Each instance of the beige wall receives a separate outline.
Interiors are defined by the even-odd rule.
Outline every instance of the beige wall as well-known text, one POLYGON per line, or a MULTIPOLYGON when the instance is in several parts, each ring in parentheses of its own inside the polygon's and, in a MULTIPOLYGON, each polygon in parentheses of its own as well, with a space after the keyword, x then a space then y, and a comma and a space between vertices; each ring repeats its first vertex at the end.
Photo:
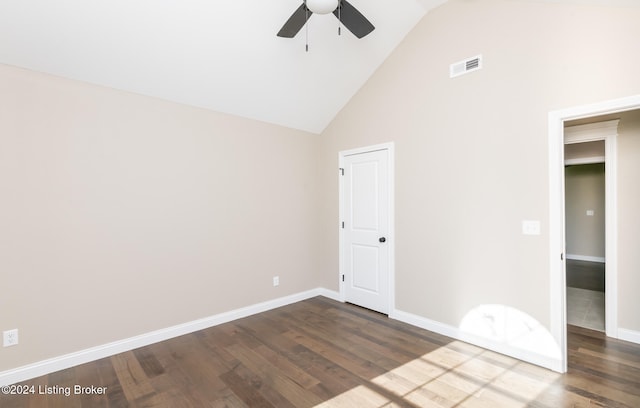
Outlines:
MULTIPOLYGON (((334 272, 338 266, 337 231, 337 155, 340 150, 389 141, 396 142, 396 308, 456 328, 470 311, 484 304, 506 305, 528 314, 549 328, 550 321, 548 112, 640 93, 640 78, 635 67, 640 63, 640 53, 633 52, 636 38, 640 38, 639 8, 604 8, 531 1, 482 0, 478 1, 452 0, 429 13, 342 111, 323 135, 321 185, 326 204, 323 216, 325 228, 323 267, 328 272, 323 284, 335 290, 338 285, 334 272), (480 54, 484 57, 484 69, 453 79, 448 78, 449 64, 480 54), (521 233, 521 221, 525 219, 541 220, 542 235, 526 236, 521 233)), ((629 329, 640 330, 640 321, 628 319, 640 308, 640 301, 623 291, 621 322, 629 329)))
POLYGON ((317 287, 317 160, 318 136, 4 66, 0 66, 0 261, 0 329, 20 329, 20 346, 0 349, 0 371, 114 341, 317 287), (273 275, 280 275, 280 287, 272 287, 273 275))
POLYGON ((601 258, 605 258, 605 164, 593 164, 569 166, 565 169, 565 196, 566 250, 567 256, 574 255, 601 258), (593 215, 587 215, 588 210, 593 211, 593 215))

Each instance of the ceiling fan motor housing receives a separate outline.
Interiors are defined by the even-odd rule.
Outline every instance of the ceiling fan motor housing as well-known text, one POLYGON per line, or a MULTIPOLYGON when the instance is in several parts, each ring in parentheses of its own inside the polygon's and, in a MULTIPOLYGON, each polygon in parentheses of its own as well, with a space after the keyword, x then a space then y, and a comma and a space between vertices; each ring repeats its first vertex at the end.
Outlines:
POLYGON ((338 6, 340 0, 306 0, 305 3, 309 10, 316 14, 327 14, 333 12, 338 6))

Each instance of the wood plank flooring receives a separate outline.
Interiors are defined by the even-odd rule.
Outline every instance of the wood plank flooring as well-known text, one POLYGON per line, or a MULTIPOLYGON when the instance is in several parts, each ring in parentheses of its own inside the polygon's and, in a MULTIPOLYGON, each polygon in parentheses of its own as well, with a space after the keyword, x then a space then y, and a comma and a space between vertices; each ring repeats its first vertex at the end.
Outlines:
POLYGON ((605 292, 605 264, 603 263, 575 260, 566 260, 566 278, 567 286, 577 288, 601 292, 605 292))
POLYGON ((640 346, 605 338, 601 333, 569 326, 570 371, 562 375, 464 343, 401 323, 365 309, 318 297, 312 299, 27 381, 19 385, 34 387, 35 395, 0 395, 0 407, 275 407, 527 407, 640 407, 640 346), (103 395, 74 394, 74 385, 106 387, 103 395), (47 386, 60 392, 40 395, 47 386), (68 386, 70 396, 63 395, 68 386))

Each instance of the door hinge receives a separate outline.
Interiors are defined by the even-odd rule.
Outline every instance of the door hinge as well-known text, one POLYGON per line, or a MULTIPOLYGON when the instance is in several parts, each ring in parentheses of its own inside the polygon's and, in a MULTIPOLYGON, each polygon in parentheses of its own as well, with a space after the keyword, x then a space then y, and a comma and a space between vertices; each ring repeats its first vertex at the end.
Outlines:
POLYGON ((345 225, 345 224, 343 221, 341 224, 342 229, 344 229, 345 225))
POLYGON ((345 280, 345 276, 343 273, 342 278, 342 282, 346 281, 345 280))
POLYGON ((560 255, 560 259, 563 260, 564 260, 564 255, 562 252, 560 255))
POLYGON ((344 176, 344 168, 339 168, 339 172, 340 171, 342 176, 344 176))

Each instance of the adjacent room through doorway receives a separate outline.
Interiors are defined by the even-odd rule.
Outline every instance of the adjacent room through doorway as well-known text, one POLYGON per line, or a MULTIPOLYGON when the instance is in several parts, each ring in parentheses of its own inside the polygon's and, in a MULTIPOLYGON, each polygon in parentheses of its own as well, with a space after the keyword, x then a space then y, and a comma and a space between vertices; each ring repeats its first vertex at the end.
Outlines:
POLYGON ((605 149, 604 140, 571 144, 565 146, 565 199, 566 251, 567 323, 594 330, 605 331, 605 275, 606 271, 605 256, 606 241, 605 222, 605 149))

